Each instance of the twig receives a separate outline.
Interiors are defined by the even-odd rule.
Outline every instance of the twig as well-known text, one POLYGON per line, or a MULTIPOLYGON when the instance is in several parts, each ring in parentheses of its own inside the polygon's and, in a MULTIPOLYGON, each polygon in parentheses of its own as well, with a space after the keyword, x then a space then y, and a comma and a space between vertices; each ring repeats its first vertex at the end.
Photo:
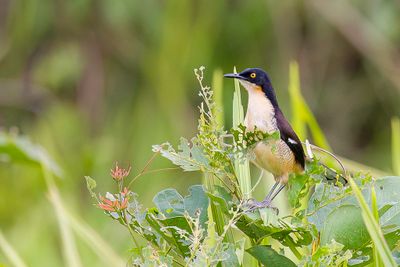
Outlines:
POLYGON ((259 177, 257 181, 253 187, 250 191, 249 193, 252 193, 258 185, 260 182, 264 174, 264 172, 261 168, 261 171, 259 177))
POLYGON ((339 158, 331 152, 328 151, 324 149, 312 144, 308 142, 302 142, 302 144, 306 146, 310 146, 311 148, 316 150, 327 154, 336 160, 341 167, 343 171, 344 174, 347 175, 347 171, 345 167, 339 158))

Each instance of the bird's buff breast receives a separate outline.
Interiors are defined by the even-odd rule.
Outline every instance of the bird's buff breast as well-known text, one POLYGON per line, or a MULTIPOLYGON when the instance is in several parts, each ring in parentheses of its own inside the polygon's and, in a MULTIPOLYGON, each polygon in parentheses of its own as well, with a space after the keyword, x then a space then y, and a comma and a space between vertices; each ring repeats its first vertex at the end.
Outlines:
MULTIPOLYGON (((293 172, 298 172, 297 167, 294 156, 290 149, 283 140, 276 140, 278 141, 259 142, 253 150, 254 154, 254 163, 258 166, 272 173, 276 178, 288 175, 284 175, 293 172)), ((280 181, 284 183, 288 181, 286 181, 280 181)))
MULTIPOLYGON (((299 165, 296 162, 293 154, 288 146, 283 140, 279 139, 280 140, 269 140, 266 142, 263 141, 258 143, 253 150, 254 159, 253 162, 257 166, 270 172, 274 175, 275 179, 279 179, 281 182, 286 183, 288 178, 288 173, 298 172, 299 165)), ((257 126, 257 129, 268 133, 272 133, 278 131, 277 123, 274 115, 275 111, 270 101, 264 96, 262 91, 249 88, 248 87, 249 97, 248 107, 244 124, 249 131, 253 131, 257 126)))

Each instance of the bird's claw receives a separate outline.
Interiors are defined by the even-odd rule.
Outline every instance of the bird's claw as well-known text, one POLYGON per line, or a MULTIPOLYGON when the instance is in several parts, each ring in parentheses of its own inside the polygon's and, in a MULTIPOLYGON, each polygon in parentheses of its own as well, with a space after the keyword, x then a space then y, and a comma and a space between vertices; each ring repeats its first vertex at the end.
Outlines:
POLYGON ((254 211, 258 209, 268 208, 274 210, 278 216, 279 213, 279 209, 276 207, 272 205, 271 201, 267 200, 262 200, 264 201, 259 202, 253 199, 251 199, 244 205, 249 208, 245 211, 251 212, 254 211))

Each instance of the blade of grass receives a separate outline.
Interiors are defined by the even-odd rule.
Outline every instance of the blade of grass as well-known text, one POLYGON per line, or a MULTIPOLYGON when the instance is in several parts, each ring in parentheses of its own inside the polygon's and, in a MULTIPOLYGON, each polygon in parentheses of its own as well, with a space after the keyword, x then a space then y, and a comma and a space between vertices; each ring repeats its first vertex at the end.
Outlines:
POLYGON ((392 133, 392 159, 393 171, 396 175, 400 176, 400 121, 399 117, 395 117, 391 119, 392 133))
MULTIPOLYGON (((241 195, 246 199, 251 198, 252 194, 252 189, 250 171, 249 161, 247 159, 245 160, 236 159, 234 164, 235 166, 235 171, 238 177, 239 185, 241 191, 241 195)), ((243 106, 241 100, 241 93, 239 83, 237 79, 234 79, 234 85, 235 89, 233 99, 233 127, 237 127, 239 124, 243 124, 244 120, 244 111, 243 106)), ((244 262, 246 262, 247 266, 258 266, 258 263, 256 259, 246 254, 244 262)), ((252 244, 252 239, 248 238, 246 240, 248 244, 252 244)), ((234 73, 237 73, 235 66, 234 73)))
POLYGON ((299 71, 299 67, 297 61, 293 61, 290 63, 289 78, 289 93, 291 102, 292 114, 292 125, 296 133, 299 135, 300 139, 305 140, 307 137, 307 126, 309 127, 314 143, 318 146, 327 150, 331 151, 329 144, 318 123, 316 119, 310 109, 301 93, 300 84, 299 71))
POLYGON ((125 262, 121 259, 95 231, 87 225, 80 221, 69 213, 65 208, 60 194, 52 176, 48 171, 45 165, 42 164, 43 172, 48 188, 50 201, 52 204, 58 220, 63 244, 63 252, 68 266, 75 267, 81 266, 80 258, 76 247, 76 243, 71 228, 87 243, 100 258, 110 266, 116 266, 121 267, 126 266, 125 262))
POLYGON ((214 110, 213 113, 215 114, 217 122, 220 125, 224 125, 224 121, 223 96, 223 73, 221 69, 218 69, 213 72, 212 86, 214 94, 213 96, 215 104, 217 104, 215 106, 217 110, 214 110))
POLYGON ((49 197, 53 206, 58 223, 61 237, 62 243, 64 258, 66 262, 66 266, 71 267, 80 267, 82 266, 79 254, 76 245, 75 239, 71 230, 68 222, 68 218, 64 211, 62 207, 61 199, 60 195, 56 186, 52 175, 49 171, 44 161, 41 161, 43 175, 45 179, 48 189, 49 197))
MULTIPOLYGON (((379 225, 379 210, 378 208, 376 195, 375 188, 373 185, 371 188, 371 200, 372 212, 375 220, 379 225)), ((380 257, 379 253, 374 243, 373 242, 372 251, 373 249, 374 261, 374 266, 379 267, 383 266, 382 261, 380 257)))
POLYGON ((0 248, 5 256, 13 266, 18 267, 27 267, 27 266, 22 259, 18 254, 14 248, 12 246, 6 239, 3 234, 1 230, 0 231, 0 248))
POLYGON ((74 238, 71 229, 82 238, 82 240, 86 242, 99 257, 110 266, 117 266, 121 267, 126 266, 124 260, 119 257, 107 243, 107 242, 98 235, 98 233, 89 226, 75 217, 66 210, 63 203, 59 192, 51 176, 46 178, 48 181, 49 193, 49 198, 55 210, 60 226, 61 233, 63 238, 64 252, 69 266, 81 266, 71 264, 80 264, 79 256, 77 252, 74 238))
POLYGON ((366 201, 363 196, 360 189, 351 177, 347 175, 347 178, 356 198, 360 205, 364 222, 369 233, 373 243, 385 267, 397 266, 393 258, 390 250, 385 240, 381 229, 378 223, 375 219, 373 214, 369 208, 366 201))
MULTIPOLYGON (((299 74, 299 67, 297 61, 293 61, 290 63, 289 84, 289 94, 290 96, 292 113, 291 120, 293 128, 302 140, 307 139, 307 125, 316 145, 329 151, 332 151, 327 140, 316 119, 301 93, 301 90, 299 74)), ((394 171, 399 173, 396 174, 400 176, 400 123, 398 118, 392 121, 392 146, 394 171)), ((340 161, 344 163, 349 171, 367 170, 375 177, 381 177, 391 175, 385 172, 339 156, 340 161)), ((328 166, 335 164, 327 158, 324 160, 328 166)))
MULTIPOLYGON (((63 205, 62 200, 54 180, 54 176, 59 176, 63 173, 57 164, 52 160, 43 148, 30 142, 29 139, 6 134, 0 132, 0 148, 1 152, 8 154, 12 160, 20 162, 32 162, 36 164, 41 168, 49 193, 49 198, 54 208, 59 224, 62 237, 63 247, 63 252, 67 262, 68 266, 80 266, 80 259, 76 247, 74 238, 72 233, 70 227, 93 249, 108 266, 126 266, 125 261, 115 253, 101 237, 89 226, 80 221, 67 212, 63 205)), ((5 256, 17 267, 25 267, 26 265, 19 257, 15 250, 8 244, 0 230, 0 248, 5 252, 5 256)))
POLYGON ((83 241, 85 241, 88 246, 92 248, 93 252, 95 252, 108 266, 112 266, 121 267, 126 266, 125 261, 117 254, 114 251, 102 237, 92 228, 87 224, 71 214, 64 209, 64 210, 68 217, 71 226, 74 231, 81 237, 83 241))
MULTIPOLYGON (((238 176, 239 184, 240 188, 245 199, 251 198, 252 194, 251 190, 252 190, 250 173, 249 160, 241 160, 237 159, 235 162, 235 169, 238 176)), ((243 124, 244 118, 244 111, 243 106, 241 100, 241 95, 239 83, 237 79, 234 79, 235 90, 233 98, 233 126, 236 127, 240 124, 243 124)), ((234 73, 236 73, 236 68, 234 68, 234 73)))

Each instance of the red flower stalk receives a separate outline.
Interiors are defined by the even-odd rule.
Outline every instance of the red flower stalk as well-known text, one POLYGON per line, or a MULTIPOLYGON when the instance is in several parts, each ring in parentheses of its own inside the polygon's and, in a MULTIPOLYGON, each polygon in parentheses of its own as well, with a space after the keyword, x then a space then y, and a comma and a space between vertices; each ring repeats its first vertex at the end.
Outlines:
POLYGON ((119 181, 123 180, 123 179, 129 175, 131 169, 130 165, 128 169, 126 169, 119 167, 117 161, 114 169, 111 169, 111 176, 112 176, 114 180, 119 181))
POLYGON ((100 201, 101 199, 102 203, 99 203, 98 206, 102 209, 106 211, 112 212, 115 211, 115 201, 112 201, 108 199, 101 196, 100 197, 100 201))
POLYGON ((113 201, 108 199, 101 196, 100 197, 101 203, 98 204, 99 207, 105 211, 114 212, 120 211, 126 209, 128 206, 128 198, 125 197, 121 203, 119 200, 115 200, 113 201))

